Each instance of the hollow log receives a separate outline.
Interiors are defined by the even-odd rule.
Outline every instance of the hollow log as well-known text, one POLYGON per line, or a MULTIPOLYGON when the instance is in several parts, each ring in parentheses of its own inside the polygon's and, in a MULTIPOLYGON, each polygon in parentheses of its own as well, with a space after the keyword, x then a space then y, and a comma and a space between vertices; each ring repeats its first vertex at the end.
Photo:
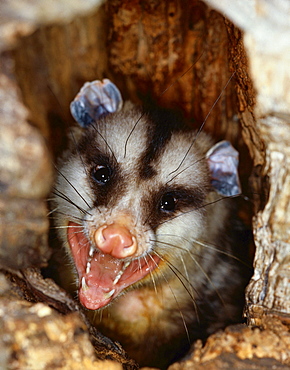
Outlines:
MULTIPOLYGON (((241 0, 234 3, 228 1, 207 1, 226 14, 235 24, 244 30, 244 42, 249 62, 249 72, 256 92, 255 97, 256 103, 251 109, 243 97, 239 96, 240 105, 244 108, 240 112, 243 129, 243 135, 251 153, 254 163, 255 175, 260 172, 259 185, 257 179, 251 178, 259 194, 266 193, 267 199, 258 206, 253 222, 253 226, 256 248, 254 264, 254 274, 248 287, 246 313, 251 325, 260 325, 263 314, 274 313, 282 316, 290 314, 290 226, 289 222, 290 190, 290 159, 289 155, 290 131, 290 102, 289 83, 290 71, 289 67, 290 55, 290 29, 289 25, 290 5, 288 1, 275 1, 271 2, 259 1, 249 4, 246 8, 241 0)), ((241 67, 238 73, 244 74, 241 67)), ((243 86, 239 83, 239 91, 243 86)))
MULTIPOLYGON (((0 277, 0 325, 9 336, 9 344, 1 337, 0 344, 7 367, 16 364, 14 348, 22 348, 14 323, 24 328, 22 338, 27 340, 38 354, 44 349, 29 330, 32 322, 38 327, 45 344, 54 351, 56 343, 46 319, 46 315, 62 337, 79 340, 79 346, 86 342, 87 352, 75 347, 76 361, 80 360, 82 370, 97 366, 87 335, 82 334, 86 329, 80 308, 51 281, 43 278, 38 269, 47 265, 51 252, 48 241, 49 224, 46 201, 53 182, 54 161, 66 147, 66 134, 73 121, 69 111, 69 104, 84 82, 109 77, 116 83, 124 96, 134 102, 155 101, 158 105, 181 110, 189 124, 197 128, 202 127, 216 138, 230 140, 240 151, 240 173, 246 202, 243 211, 245 219, 252 225, 255 245, 254 274, 247 289, 245 313, 250 326, 259 326, 264 330, 241 327, 227 330, 210 338, 203 348, 200 342, 194 345, 191 362, 172 365, 172 369, 193 368, 272 368, 287 368, 290 363, 290 345, 289 332, 290 298, 289 196, 290 188, 288 144, 290 140, 289 120, 290 100, 289 84, 290 32, 289 20, 290 6, 286 0, 248 2, 225 0, 156 0, 58 1, 16 0, 12 2, 0 1, 0 167, 0 216, 0 266, 9 283, 5 283, 4 275, 0 277), (60 325, 61 316, 45 309, 49 305, 64 315, 60 325), (23 304, 23 298, 31 302, 23 304)), ((132 369, 136 366, 115 343, 91 332, 91 339, 96 349, 98 358, 115 360, 116 370, 121 362, 125 368, 132 369)), ((56 344, 64 349, 58 353, 58 368, 63 369, 74 366, 67 355, 70 345, 58 340, 56 344)), ((33 350, 18 357, 21 368, 32 369, 33 350)))

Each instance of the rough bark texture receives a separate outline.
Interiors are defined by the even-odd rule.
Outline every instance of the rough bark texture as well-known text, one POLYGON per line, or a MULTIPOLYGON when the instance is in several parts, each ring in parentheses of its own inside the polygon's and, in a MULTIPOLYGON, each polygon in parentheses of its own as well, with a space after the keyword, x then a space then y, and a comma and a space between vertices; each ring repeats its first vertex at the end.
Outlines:
POLYGON ((0 274, 0 292, 1 302, 0 323, 1 333, 0 340, 0 370, 12 369, 34 370, 47 369, 93 369, 122 370, 122 365, 112 361, 101 361, 96 359, 94 348, 91 343, 86 327, 76 312, 64 316, 42 303, 33 304, 19 299, 5 279, 4 275, 0 274))
POLYGON ((0 186, 1 190, 0 199, 0 213, 1 217, 0 234, 1 245, 0 250, 0 266, 18 269, 30 266, 41 266, 47 261, 49 254, 47 243, 48 224, 46 207, 43 201, 49 191, 52 181, 52 168, 49 158, 49 154, 43 138, 37 130, 28 123, 28 112, 21 100, 19 87, 13 76, 13 61, 10 52, 3 52, 1 56, 0 79, 0 103, 1 107, 0 114, 1 133, 0 144, 0 167, 1 173, 0 186))
MULTIPOLYGON (((256 91, 256 104, 253 108, 247 101, 241 113, 243 128, 243 133, 253 159, 256 173, 260 172, 260 178, 251 178, 256 189, 267 194, 266 205, 260 202, 253 226, 256 246, 256 251, 254 264, 255 270, 254 275, 247 290, 247 316, 251 324, 260 324, 262 315, 266 312, 274 312, 278 315, 290 314, 290 221, 289 217, 290 177, 289 154, 290 132, 289 128, 290 116, 289 72, 290 32, 289 22, 290 10, 289 1, 279 0, 271 2, 258 1, 245 8, 242 1, 231 2, 226 0, 218 2, 213 0, 208 2, 220 9, 238 25, 243 28, 245 33, 244 40, 249 59, 250 70, 256 91)), ((239 89, 243 91, 243 86, 239 81, 239 89)), ((239 102, 243 101, 243 97, 239 96, 239 102)), ((244 73, 238 69, 238 74, 244 73)))
MULTIPOLYGON (((289 169, 290 115, 289 62, 290 48, 289 5, 286 0, 264 1, 249 2, 245 8, 243 1, 219 0, 206 0, 210 5, 218 7, 233 23, 200 1, 194 0, 108 0, 101 3, 96 0, 53 1, 19 0, 11 2, 0 1, 0 166, 1 172, 0 193, 0 268, 9 271, 8 277, 13 283, 13 290, 1 274, 0 323, 4 336, 0 336, 0 363, 25 369, 39 368, 39 362, 33 363, 33 358, 46 355, 42 368, 87 369, 98 366, 82 320, 71 312, 80 310, 63 292, 31 268, 45 266, 51 252, 47 244, 48 226, 46 200, 53 177, 52 159, 66 147, 65 133, 72 122, 68 105, 85 81, 109 77, 117 84, 125 97, 137 102, 151 100, 162 106, 180 108, 191 125, 199 128, 201 124, 218 139, 227 138, 240 149, 242 182, 245 194, 250 197, 255 215, 253 229, 257 249, 254 262, 255 272, 248 289, 246 311, 249 322, 254 325, 261 325, 264 331, 246 328, 232 329, 212 337, 204 348, 195 346, 192 359, 179 365, 173 365, 172 369, 205 368, 267 369, 275 365, 277 369, 289 367, 289 331, 286 325, 290 314, 289 203, 290 182, 289 169), (36 305, 31 302, 45 302, 67 316, 61 316, 44 305, 36 305), (49 356, 58 350, 58 364, 49 356), (284 324, 266 314, 282 316, 284 324), (30 300, 29 304, 19 301, 19 296, 30 300), (73 346, 75 357, 68 356, 73 346), (233 24, 244 29, 244 35, 233 24), (250 187, 247 179, 251 172, 250 187), (19 293, 17 298, 11 291, 19 293)), ((99 358, 112 358, 130 369, 135 366, 115 343, 108 342, 97 333, 93 333, 93 342, 99 358)))
POLYGON ((108 45, 110 71, 128 98, 136 101, 137 96, 141 99, 151 99, 166 107, 175 107, 181 109, 197 128, 206 119, 205 129, 219 136, 226 136, 230 139, 236 140, 239 130, 235 115, 236 103, 233 83, 225 88, 230 78, 226 27, 222 16, 207 7, 201 1, 141 1, 123 2, 119 0, 112 0, 107 2, 108 13, 112 15, 109 21, 110 31, 108 45), (213 114, 206 118, 218 98, 213 114))
POLYGON ((285 369, 289 368, 290 362, 290 335, 287 326, 285 326, 278 320, 269 316, 264 323, 265 330, 261 330, 257 328, 251 329, 243 325, 237 325, 226 328, 224 332, 219 332, 211 336, 204 347, 201 342, 196 342, 190 360, 172 365, 168 370, 176 370, 193 369, 197 370, 208 369, 245 369, 252 370, 256 369, 263 370, 276 368, 279 369, 285 369))

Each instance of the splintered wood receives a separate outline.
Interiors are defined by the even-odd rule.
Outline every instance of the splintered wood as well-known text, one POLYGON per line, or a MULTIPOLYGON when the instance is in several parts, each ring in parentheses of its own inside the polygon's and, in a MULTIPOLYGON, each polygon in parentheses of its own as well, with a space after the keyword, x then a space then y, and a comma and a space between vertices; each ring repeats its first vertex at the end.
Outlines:
POLYGON ((122 370, 122 365, 112 361, 101 361, 96 359, 95 355, 95 351, 90 341, 86 326, 80 319, 78 313, 73 313, 63 316, 45 304, 40 303, 32 304, 23 300, 19 300, 16 295, 11 294, 11 289, 5 280, 4 275, 0 274, 0 294, 1 298, 0 321, 1 334, 0 341, 1 354, 0 359, 0 369, 9 369, 38 370, 51 368, 58 369, 73 369, 77 370, 88 369, 122 370))
POLYGON ((43 138, 39 132, 28 123, 28 112, 21 101, 20 92, 15 80, 10 77, 14 74, 11 65, 11 61, 7 55, 2 55, 2 69, 0 73, 0 103, 1 107, 0 114, 1 129, 0 148, 0 164, 1 176, 0 185, 1 189, 0 200, 0 214, 1 218, 0 233, 1 246, 0 251, 0 267, 16 269, 32 266, 40 266, 46 263, 50 254, 47 245, 47 236, 49 225, 47 217, 47 210, 43 199, 49 191, 52 181, 52 168, 49 158, 49 153, 43 138))
POLYGON ((197 370, 208 369, 241 369, 256 370, 279 369, 288 369, 290 365, 290 335, 288 327, 282 324, 279 320, 269 316, 263 322, 263 330, 257 328, 251 329, 243 325, 230 326, 223 332, 219 332, 208 338, 204 347, 201 342, 195 343, 192 354, 189 360, 170 366, 169 370, 178 370, 193 369, 197 370))
POLYGON ((46 200, 53 181, 53 159, 65 146, 66 127, 72 120, 69 113, 69 103, 85 81, 109 77, 116 81, 126 98, 134 100, 154 99, 163 106, 181 108, 193 124, 200 125, 214 105, 205 126, 217 139, 228 138, 240 149, 242 174, 247 195, 253 204, 253 231, 256 248, 253 276, 247 289, 245 313, 248 321, 254 328, 243 326, 231 327, 210 337, 205 345, 197 342, 188 361, 173 364, 169 370, 192 369, 289 369, 290 365, 290 160, 290 68, 290 5, 288 0, 256 1, 245 4, 243 0, 205 0, 208 4, 222 12, 229 20, 200 1, 169 0, 144 2, 140 0, 76 1, 53 1, 47 6, 36 0, 20 1, 0 2, 0 191, 0 268, 7 273, 0 276, 0 369, 7 369, 117 369, 134 369, 137 365, 129 359, 119 345, 89 330, 75 302, 48 280, 44 280, 39 271, 26 268, 46 266, 51 253, 48 243, 48 224, 46 200), (96 359, 113 359, 118 362, 100 362, 96 359), (8 275, 12 285, 4 279, 8 275), (243 34, 230 21, 242 29, 243 34), (59 9, 66 9, 65 15, 59 9), (223 90, 230 79, 230 85, 223 90))
POLYGON ((260 325, 261 319, 264 313, 290 314, 290 215, 289 210, 290 186, 290 153, 289 149, 290 137, 290 94, 289 90, 290 72, 289 67, 290 59, 290 29, 289 25, 290 5, 287 0, 268 2, 258 1, 245 8, 242 1, 236 1, 234 5, 231 1, 220 2, 213 0, 207 2, 222 11, 239 26, 244 30, 244 41, 249 60, 249 69, 256 91, 256 104, 250 112, 254 114, 255 122, 252 115, 244 115, 250 105, 246 103, 245 112, 241 112, 243 125, 243 134, 253 158, 255 176, 259 173, 260 177, 252 177, 253 192, 258 191, 260 200, 256 201, 257 212, 254 218, 253 226, 256 249, 254 264, 254 274, 246 293, 247 302, 246 311, 249 322, 254 325, 260 325))

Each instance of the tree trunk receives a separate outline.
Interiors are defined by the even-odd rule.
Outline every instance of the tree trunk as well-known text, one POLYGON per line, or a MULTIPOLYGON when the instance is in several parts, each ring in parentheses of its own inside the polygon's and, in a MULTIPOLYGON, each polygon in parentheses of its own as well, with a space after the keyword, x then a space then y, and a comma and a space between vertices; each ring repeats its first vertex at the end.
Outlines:
MULTIPOLYGON (((223 368, 227 365, 242 369, 246 358, 259 357, 271 357, 277 367, 282 362, 289 365, 290 345, 286 327, 274 317, 283 317, 284 324, 289 319, 290 307, 289 225, 290 221, 289 202, 290 186, 288 144, 290 140, 289 120, 290 100, 289 84, 290 28, 289 24, 290 6, 286 0, 248 2, 225 0, 150 0, 113 0, 88 2, 64 0, 51 2, 16 0, 12 2, 0 2, 1 33, 0 38, 0 128, 1 132, 0 143, 1 192, 0 265, 12 283, 13 290, 30 301, 47 303, 63 313, 80 310, 52 281, 42 278, 36 269, 46 265, 50 255, 46 200, 53 181, 53 160, 66 148, 66 130, 73 122, 69 110, 69 104, 84 82, 107 77, 114 81, 127 99, 137 102, 155 101, 161 106, 180 109, 191 126, 198 128, 202 126, 217 139, 229 139, 240 151, 240 171, 244 195, 250 199, 243 207, 243 215, 253 226, 255 246, 254 274, 247 289, 245 313, 251 325, 261 325, 265 330, 258 333, 247 328, 231 330, 209 340, 204 349, 197 344, 194 350, 192 368, 223 368), (278 335, 285 346, 264 347, 266 342, 274 343, 278 335), (208 6, 217 7, 227 18, 208 6), (221 343, 221 353, 215 343, 221 343)), ((17 331, 5 323, 6 317, 21 317, 26 338, 31 320, 39 326, 39 332, 50 340, 43 346, 53 348, 54 337, 50 335, 46 321, 39 320, 40 315, 48 315, 51 322, 58 322, 59 318, 55 313, 35 310, 33 304, 18 303, 16 295, 9 297, 11 288, 2 282, 0 292, 0 305, 6 316, 0 315, 0 320, 11 337, 9 344, 1 339, 0 345, 5 353, 5 364, 9 367, 15 357, 12 348, 19 348, 18 365, 22 368, 29 368, 30 355, 18 340, 17 331)), ((93 336, 98 358, 109 358, 123 364, 125 368, 134 368, 134 364, 118 346, 94 332, 93 336)), ((69 338, 84 329, 81 321, 72 316, 71 324, 62 324, 57 328, 69 338)), ((96 365, 91 348, 87 354, 78 347, 77 352, 84 370, 96 365)), ((70 344, 58 356, 60 370, 73 365, 68 355, 70 344)), ((253 362, 250 366, 271 367, 273 362, 253 362)), ((31 339, 32 351, 41 348, 41 343, 31 339)), ((80 344, 88 338, 81 336, 80 344)))
MULTIPOLYGON (((247 301, 246 312, 250 323, 254 325, 260 325, 263 314, 274 313, 281 316, 290 314, 290 212, 290 153, 289 149, 290 137, 290 95, 289 90, 290 66, 290 28, 289 24, 290 8, 289 2, 285 0, 269 2, 257 1, 255 5, 245 7, 242 1, 231 2, 226 0, 221 2, 212 0, 207 2, 220 9, 239 26, 244 30, 245 45, 249 58, 250 73, 256 90, 256 102, 254 106, 245 101, 244 96, 239 95, 241 121, 243 125, 243 135, 248 146, 254 163, 254 176, 251 177, 253 188, 260 196, 260 200, 256 201, 256 212, 253 223, 256 251, 254 263, 255 272, 247 290, 247 301), (266 196, 264 200, 261 195, 266 196)), ((238 89, 243 91, 243 85, 238 81, 238 89)), ((244 73, 242 67, 237 69, 239 75, 244 73)))

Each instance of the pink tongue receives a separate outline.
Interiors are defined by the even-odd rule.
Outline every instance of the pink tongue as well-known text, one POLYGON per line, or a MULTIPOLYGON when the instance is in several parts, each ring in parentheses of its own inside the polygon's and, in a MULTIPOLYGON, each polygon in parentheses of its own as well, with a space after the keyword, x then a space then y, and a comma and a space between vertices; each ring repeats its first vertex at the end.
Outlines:
POLYGON ((122 290, 146 276, 149 272, 155 269, 159 261, 158 257, 151 257, 146 260, 143 258, 138 260, 132 261, 128 267, 124 269, 124 260, 115 258, 108 254, 103 254, 98 251, 94 252, 92 259, 89 256, 90 243, 82 231, 81 226, 70 221, 68 229, 68 239, 79 277, 80 284, 79 293, 80 302, 88 309, 95 310, 106 305, 122 291, 122 290))
POLYGON ((122 290, 120 286, 114 285, 114 281, 123 267, 123 261, 113 258, 109 255, 103 254, 97 252, 92 259, 91 264, 90 272, 81 275, 85 278, 86 285, 81 284, 79 291, 79 299, 84 306, 89 309, 95 310, 108 304, 112 299, 115 296, 122 290))

